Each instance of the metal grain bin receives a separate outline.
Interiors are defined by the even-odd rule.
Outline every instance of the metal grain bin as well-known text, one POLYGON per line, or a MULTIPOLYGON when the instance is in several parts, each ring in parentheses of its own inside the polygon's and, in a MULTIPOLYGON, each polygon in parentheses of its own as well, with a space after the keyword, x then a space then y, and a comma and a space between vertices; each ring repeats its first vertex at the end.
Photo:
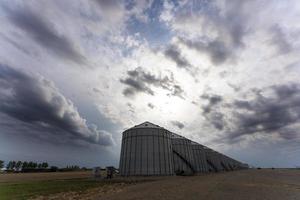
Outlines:
POLYGON ((209 171, 206 159, 205 151, 204 146, 195 142, 192 142, 192 148, 194 159, 195 169, 197 172, 198 173, 205 173, 209 171))
POLYGON ((193 174, 197 172, 195 166, 195 160, 193 154, 191 141, 186 138, 176 134, 172 133, 172 146, 173 156, 174 168, 174 172, 178 175, 189 175, 193 174))
POLYGON ((144 123, 129 129, 123 132, 121 152, 120 161, 120 173, 122 176, 159 175, 173 175, 174 173, 172 155, 171 137, 171 133, 165 129, 149 122, 144 122, 144 123))
POLYGON ((148 122, 144 122, 123 132, 121 150, 119 171, 121 176, 133 176, 174 175, 191 175, 196 173, 211 172, 228 171, 242 169, 247 169, 248 165, 235 160, 229 157, 177 134, 171 132, 157 125, 148 122))

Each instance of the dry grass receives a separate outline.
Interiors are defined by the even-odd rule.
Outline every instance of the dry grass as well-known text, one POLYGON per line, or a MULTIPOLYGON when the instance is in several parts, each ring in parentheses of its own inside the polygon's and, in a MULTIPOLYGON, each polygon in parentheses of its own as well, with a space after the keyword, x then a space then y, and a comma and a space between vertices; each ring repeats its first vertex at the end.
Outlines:
POLYGON ((117 178, 110 180, 94 180, 92 177, 91 172, 58 172, 56 173, 30 173, 8 174, 0 174, 0 200, 23 199, 58 199, 56 200, 65 199, 92 199, 101 197, 108 194, 114 194, 122 191, 125 186, 136 184, 140 182, 152 181, 153 178, 127 178, 117 178))
POLYGON ((83 178, 87 178, 91 177, 92 173, 91 171, 79 171, 77 172, 55 172, 35 173, 14 173, 0 174, 0 183, 4 183, 5 182, 10 183, 32 181, 51 180, 66 179, 83 178))
MULTIPOLYGON (((254 200, 283 200, 300 199, 300 170, 287 170, 281 169, 271 170, 264 169, 260 170, 250 170, 230 172, 187 177, 167 177, 145 178, 141 177, 137 178, 119 178, 112 180, 108 180, 96 181, 91 179, 87 173, 84 179, 53 180, 52 176, 40 174, 40 178, 34 177, 34 181, 28 177, 27 181, 17 179, 16 177, 12 176, 17 182, 12 182, 0 183, 0 199, 28 199, 47 200, 45 199, 58 200, 78 199, 91 200, 95 199, 116 200, 118 199, 127 200, 131 199, 156 200, 177 200, 182 199, 186 200, 195 199, 199 200, 203 199, 208 200, 229 200, 233 199, 254 200), (45 180, 47 176, 51 180, 45 180), (36 180, 43 177, 43 180, 36 180)), ((80 174, 64 174, 64 177, 59 175, 59 178, 72 177, 80 174)))

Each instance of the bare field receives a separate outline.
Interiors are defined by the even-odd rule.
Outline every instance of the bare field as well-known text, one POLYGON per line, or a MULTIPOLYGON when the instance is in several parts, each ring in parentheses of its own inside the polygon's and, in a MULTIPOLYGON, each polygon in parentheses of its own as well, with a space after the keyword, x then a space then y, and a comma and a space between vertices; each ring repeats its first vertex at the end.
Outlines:
MULTIPOLYGON (((40 174, 44 181, 34 181, 38 177, 31 178, 24 174, 27 179, 37 183, 41 182, 44 186, 44 192, 39 186, 30 194, 6 199, 33 199, 44 200, 48 199, 55 200, 73 199, 96 200, 116 200, 120 199, 125 200, 139 199, 164 200, 194 199, 201 200, 230 200, 235 199, 240 200, 296 200, 300 199, 300 170, 270 169, 263 169, 261 170, 249 170, 229 172, 186 177, 181 176, 148 178, 143 177, 133 178, 119 178, 112 180, 95 181, 91 179, 89 173, 82 174, 78 173, 59 173, 54 176, 50 173, 47 175, 40 174), (57 180, 53 182, 44 179, 58 179, 56 178, 64 179, 73 177, 76 179, 71 179, 67 181, 57 180), (63 188, 60 187, 68 185, 71 187, 63 188), (53 184, 58 186, 55 190, 53 184)), ((4 183, 0 183, 2 186, 13 184, 11 181, 4 183)), ((17 193, 23 192, 19 189, 13 192, 17 193)), ((21 185, 25 185, 25 182, 19 180, 21 185)), ((15 178, 12 180, 18 180, 15 176, 9 176, 15 178)))
POLYGON ((102 199, 113 200, 120 199, 124 200, 133 199, 157 200, 161 199, 168 200, 180 200, 178 199, 193 200, 230 200, 234 199, 241 200, 296 200, 300 199, 300 170, 280 170, 282 169, 272 170, 265 169, 263 170, 248 170, 231 172, 205 175, 189 177, 171 177, 164 180, 140 184, 125 188, 122 192, 111 195, 102 199))
POLYGON ((50 180, 69 179, 82 178, 86 178, 91 177, 92 173, 91 171, 80 171, 78 172, 57 172, 33 173, 16 173, 0 174, 0 183, 8 182, 9 183, 15 182, 30 181, 50 180))

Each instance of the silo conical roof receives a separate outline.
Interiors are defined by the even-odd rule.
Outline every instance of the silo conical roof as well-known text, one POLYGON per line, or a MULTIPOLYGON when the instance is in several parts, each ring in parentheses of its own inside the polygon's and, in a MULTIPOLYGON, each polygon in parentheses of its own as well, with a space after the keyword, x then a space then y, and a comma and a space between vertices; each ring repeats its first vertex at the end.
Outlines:
POLYGON ((146 128, 151 128, 164 129, 164 128, 150 122, 146 121, 138 125, 133 126, 135 127, 129 128, 131 129, 146 128))

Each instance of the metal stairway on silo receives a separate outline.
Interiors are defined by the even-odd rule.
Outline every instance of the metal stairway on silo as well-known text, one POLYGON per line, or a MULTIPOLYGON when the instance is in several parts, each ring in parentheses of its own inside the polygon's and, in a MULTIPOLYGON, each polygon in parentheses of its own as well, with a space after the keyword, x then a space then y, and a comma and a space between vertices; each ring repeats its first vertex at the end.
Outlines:
POLYGON ((217 167, 209 160, 208 159, 206 160, 209 166, 216 172, 218 172, 219 171, 217 167))
POLYGON ((221 161, 221 165, 225 170, 226 171, 230 171, 230 169, 228 169, 228 167, 222 162, 221 161))
POLYGON ((183 162, 191 169, 192 173, 193 174, 197 173, 196 172, 192 165, 191 165, 189 161, 188 161, 181 155, 176 151, 173 149, 173 153, 174 153, 181 159, 182 159, 183 162))

